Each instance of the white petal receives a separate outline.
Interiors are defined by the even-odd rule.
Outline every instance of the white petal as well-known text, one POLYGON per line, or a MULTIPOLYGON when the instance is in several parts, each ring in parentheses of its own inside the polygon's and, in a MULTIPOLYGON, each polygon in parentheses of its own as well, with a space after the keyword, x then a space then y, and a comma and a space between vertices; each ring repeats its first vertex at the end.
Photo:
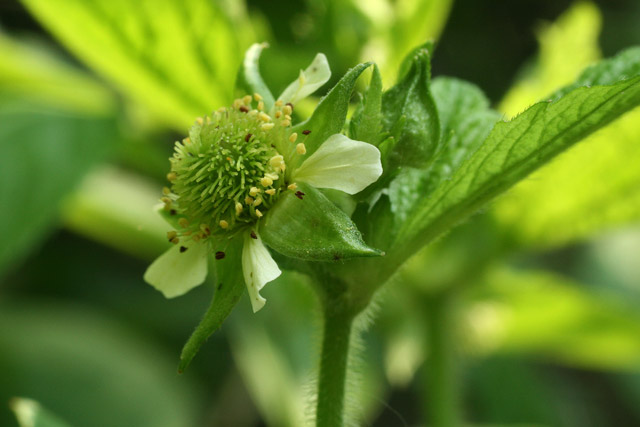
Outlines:
POLYGON ((330 137, 310 156, 304 162, 293 174, 293 180, 305 182, 319 188, 330 188, 340 190, 349 194, 356 194, 378 179, 382 173, 382 168, 379 150, 373 145, 360 141, 352 140, 341 134, 335 134, 330 137))
POLYGON ((291 103, 295 105, 297 102, 314 92, 329 80, 331 73, 327 59, 324 54, 319 53, 308 67, 303 71, 301 70, 298 78, 287 87, 278 99, 286 103, 291 103))
POLYGON ((251 237, 251 233, 245 233, 242 254, 242 267, 244 276, 254 313, 258 311, 264 306, 266 301, 259 293, 265 284, 273 280, 282 273, 257 234, 258 233, 254 233, 255 239, 251 237))
POLYGON ((208 248, 205 244, 189 241, 172 247, 153 262, 148 268, 144 275, 144 280, 151 285, 164 294, 165 298, 173 298, 184 294, 193 288, 203 283, 207 274, 207 262, 208 248), (186 251, 181 252, 181 247, 187 248, 186 251))

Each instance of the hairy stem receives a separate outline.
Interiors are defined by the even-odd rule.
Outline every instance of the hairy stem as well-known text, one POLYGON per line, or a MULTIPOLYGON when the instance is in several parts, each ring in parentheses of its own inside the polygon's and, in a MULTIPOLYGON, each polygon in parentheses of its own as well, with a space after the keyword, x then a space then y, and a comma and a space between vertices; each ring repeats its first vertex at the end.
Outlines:
POLYGON ((354 315, 341 301, 330 302, 326 301, 324 311, 324 334, 323 338, 318 387, 316 422, 317 427, 341 427, 344 422, 344 404, 347 369, 351 335, 354 315))
POLYGON ((448 290, 429 298, 427 315, 428 335, 428 357, 426 362, 425 377, 426 393, 424 394, 426 400, 424 406, 427 412, 427 424, 436 427, 457 427, 462 425, 461 406, 461 387, 459 375, 459 355, 457 349, 457 324, 455 315, 456 305, 455 291, 448 290))

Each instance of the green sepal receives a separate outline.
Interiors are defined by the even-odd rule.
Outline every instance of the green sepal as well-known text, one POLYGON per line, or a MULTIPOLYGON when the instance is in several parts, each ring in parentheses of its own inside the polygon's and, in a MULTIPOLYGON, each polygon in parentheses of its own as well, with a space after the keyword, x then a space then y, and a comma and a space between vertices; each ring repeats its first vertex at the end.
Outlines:
POLYGON ((239 70, 236 82, 236 90, 244 95, 257 93, 262 96, 266 111, 270 111, 273 106, 275 101, 273 96, 263 79, 260 73, 259 66, 259 58, 264 48, 269 46, 265 43, 254 43, 247 51, 239 70))
POLYGON ((440 126, 436 105, 430 91, 430 52, 427 44, 413 51, 406 61, 408 69, 398 83, 382 95, 382 118, 383 130, 389 132, 396 140, 394 148, 388 155, 388 159, 384 159, 384 163, 388 163, 391 168, 406 166, 425 168, 430 164, 440 145, 440 126), (398 126, 401 120, 405 120, 402 127, 398 126))
POLYGON ((380 72, 378 66, 374 64, 370 83, 364 94, 363 99, 354 113, 349 124, 349 135, 351 139, 367 142, 377 146, 382 141, 381 128, 381 124, 382 118, 381 114, 382 96, 382 81, 380 72))
POLYGON ((380 251, 366 245, 357 227, 345 213, 326 198, 321 191, 299 182, 297 191, 288 191, 268 213, 260 230, 261 237, 265 243, 276 251, 288 257, 310 261, 332 261, 357 257, 367 257, 383 255, 380 251))
POLYGON ((236 305, 244 292, 245 286, 241 261, 243 242, 242 236, 237 236, 233 239, 223 242, 216 246, 213 254, 224 253, 224 258, 220 259, 215 255, 211 257, 210 272, 215 279, 215 289, 212 301, 202 320, 184 346, 181 353, 178 372, 182 373, 188 366, 203 344, 222 324, 236 305))
MULTIPOLYGON (((326 139, 330 136, 341 132, 345 124, 351 96, 357 80, 364 70, 368 68, 373 63, 368 62, 356 66, 348 71, 320 102, 309 119, 294 126, 291 130, 302 136, 304 131, 309 131, 308 135, 298 141, 304 142, 306 147, 307 157, 314 153, 326 139)), ((293 156, 294 167, 298 166, 301 161, 301 156, 293 156)))

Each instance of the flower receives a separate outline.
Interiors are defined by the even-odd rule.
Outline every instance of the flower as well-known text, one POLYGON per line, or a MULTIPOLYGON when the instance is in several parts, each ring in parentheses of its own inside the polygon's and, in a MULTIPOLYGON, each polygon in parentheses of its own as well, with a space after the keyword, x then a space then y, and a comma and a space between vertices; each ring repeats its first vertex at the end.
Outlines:
POLYGON ((154 261, 146 271, 144 279, 168 298, 179 296, 205 281, 210 257, 220 260, 226 256, 225 248, 233 239, 242 239, 242 270, 254 313, 266 304, 260 292, 264 285, 278 277, 281 271, 260 237, 260 230, 271 225, 263 219, 288 191, 301 199, 306 195, 297 188, 304 183, 313 187, 339 190, 349 194, 356 194, 378 179, 382 172, 380 153, 375 146, 337 134, 330 135, 313 153, 308 153, 305 141, 311 131, 303 129, 296 133, 291 125, 294 105, 326 83, 331 75, 326 56, 319 53, 305 71, 301 70, 298 78, 288 86, 267 112, 261 94, 248 95, 235 100, 232 106, 220 109, 206 117, 197 119, 186 138, 176 143, 168 178, 172 188, 166 186, 159 211, 175 229, 166 234, 174 246, 154 261))

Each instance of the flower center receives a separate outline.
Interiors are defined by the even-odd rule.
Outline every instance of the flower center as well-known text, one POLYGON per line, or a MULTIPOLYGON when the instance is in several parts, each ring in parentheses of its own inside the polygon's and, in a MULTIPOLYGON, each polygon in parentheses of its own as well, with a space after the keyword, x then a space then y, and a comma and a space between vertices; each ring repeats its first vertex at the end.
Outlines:
POLYGON ((262 111, 264 107, 259 95, 254 95, 258 108, 252 109, 253 101, 249 95, 235 101, 232 107, 223 108, 204 118, 199 118, 190 130, 189 137, 175 143, 175 151, 171 160, 171 171, 167 176, 172 185, 163 198, 166 208, 180 215, 178 236, 196 240, 206 239, 210 236, 236 232, 242 227, 256 222, 275 202, 282 191, 287 190, 284 180, 285 162, 283 156, 276 149, 287 136, 290 119, 281 118, 282 112, 274 118, 262 111))

